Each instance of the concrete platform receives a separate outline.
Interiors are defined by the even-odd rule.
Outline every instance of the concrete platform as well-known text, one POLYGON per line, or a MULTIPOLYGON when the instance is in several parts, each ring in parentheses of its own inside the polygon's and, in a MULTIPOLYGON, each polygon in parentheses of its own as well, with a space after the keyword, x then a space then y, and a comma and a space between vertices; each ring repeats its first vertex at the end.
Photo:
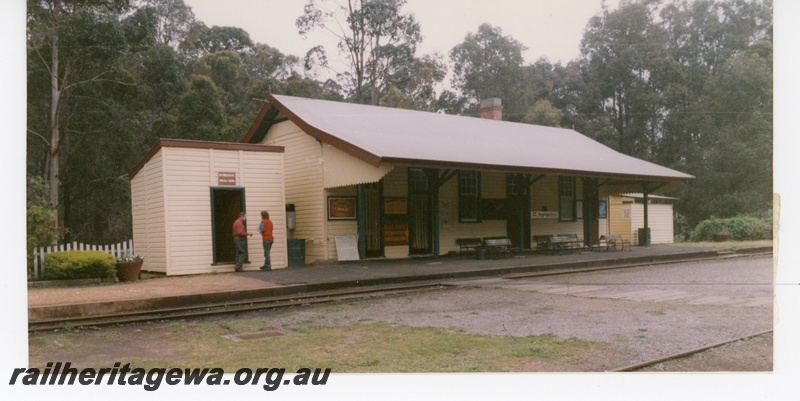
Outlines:
POLYGON ((635 247, 630 251, 586 251, 560 255, 522 253, 511 258, 478 260, 472 255, 462 255, 433 258, 394 260, 370 260, 323 266, 296 267, 265 272, 255 271, 187 276, 150 278, 131 283, 88 285, 73 287, 29 288, 28 293, 29 322, 80 316, 104 315, 126 311, 144 311, 164 308, 277 296, 345 288, 486 276, 579 271, 587 269, 712 258, 724 255, 772 252, 772 247, 733 250, 726 248, 706 248, 667 246, 654 246, 649 248, 635 247))

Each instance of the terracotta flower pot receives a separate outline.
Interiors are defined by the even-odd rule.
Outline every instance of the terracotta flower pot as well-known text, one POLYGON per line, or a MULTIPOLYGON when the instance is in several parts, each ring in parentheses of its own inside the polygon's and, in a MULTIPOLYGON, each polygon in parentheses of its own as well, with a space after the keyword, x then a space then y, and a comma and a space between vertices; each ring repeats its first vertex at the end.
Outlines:
POLYGON ((121 262, 117 264, 117 276, 120 281, 135 281, 139 279, 139 275, 143 264, 143 262, 121 262))

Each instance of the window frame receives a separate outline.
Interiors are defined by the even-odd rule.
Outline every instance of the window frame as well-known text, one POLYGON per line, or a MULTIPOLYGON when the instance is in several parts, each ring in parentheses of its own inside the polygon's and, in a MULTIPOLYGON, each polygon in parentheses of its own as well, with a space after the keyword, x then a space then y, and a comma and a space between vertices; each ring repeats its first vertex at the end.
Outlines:
POLYGON ((577 221, 576 204, 576 181, 574 176, 558 176, 558 185, 557 189, 559 204, 559 222, 572 222, 577 221), (564 213, 565 202, 569 202, 570 211, 570 215, 565 217, 563 211, 564 213), (565 199, 569 197, 569 201, 565 199))
POLYGON ((480 171, 466 170, 458 172, 458 213, 459 223, 481 223, 480 207, 481 185, 481 176, 480 171), (467 179, 474 182, 465 182, 467 179), (471 205, 464 204, 468 201, 471 205), (469 210, 470 215, 466 215, 469 210))

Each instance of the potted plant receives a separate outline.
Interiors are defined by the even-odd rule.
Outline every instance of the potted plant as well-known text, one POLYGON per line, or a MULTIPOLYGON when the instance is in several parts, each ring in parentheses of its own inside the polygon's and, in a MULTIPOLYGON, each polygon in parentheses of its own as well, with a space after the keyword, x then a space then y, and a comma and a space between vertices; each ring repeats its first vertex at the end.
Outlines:
POLYGON ((144 258, 140 256, 131 254, 129 251, 124 254, 116 258, 117 264, 117 276, 120 281, 134 281, 138 280, 142 265, 143 265, 144 258))

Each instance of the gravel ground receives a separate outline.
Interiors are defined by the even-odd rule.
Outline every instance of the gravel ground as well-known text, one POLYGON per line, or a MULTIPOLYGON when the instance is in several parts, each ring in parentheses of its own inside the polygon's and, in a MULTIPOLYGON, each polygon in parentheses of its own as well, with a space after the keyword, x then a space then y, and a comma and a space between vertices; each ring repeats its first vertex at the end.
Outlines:
MULTIPOLYGON (((562 339, 574 338, 608 343, 608 346, 581 349, 567 361, 533 360, 512 370, 528 372, 549 372, 570 371, 593 372, 613 370, 703 347, 771 330, 773 325, 772 298, 772 258, 752 257, 689 263, 671 264, 566 275, 533 277, 515 279, 483 278, 472 280, 455 280, 438 290, 263 312, 246 318, 266 319, 274 327, 384 323, 420 327, 441 327, 460 332, 519 337, 550 334, 562 339)), ((771 340, 740 343, 738 347, 726 347, 725 355, 738 362, 723 364, 711 358, 701 359, 706 364, 674 370, 723 371, 768 371, 772 369, 772 344, 771 340)), ((133 348, 141 358, 165 358, 158 344, 161 329, 152 327, 134 336, 126 332, 138 330, 135 325, 120 328, 124 336, 134 338, 133 348)), ((109 349, 105 359, 125 359, 124 351, 109 349)), ((237 319, 242 317, 229 316, 221 319, 237 319)), ((669 364, 659 369, 672 370, 669 364)))
MULTIPOLYGON (((731 260, 654 266, 583 274, 510 280, 484 279, 457 282, 457 287, 405 296, 379 299, 372 303, 361 302, 359 307, 331 308, 310 308, 270 317, 274 325, 335 325, 369 321, 423 327, 445 327, 469 333, 520 336, 553 334, 561 339, 576 338, 610 343, 613 352, 586 356, 578 367, 559 366, 552 370, 602 371, 619 368, 709 345, 772 330, 772 258, 746 258, 731 260)), ((598 350, 586 350, 590 355, 598 350)))

